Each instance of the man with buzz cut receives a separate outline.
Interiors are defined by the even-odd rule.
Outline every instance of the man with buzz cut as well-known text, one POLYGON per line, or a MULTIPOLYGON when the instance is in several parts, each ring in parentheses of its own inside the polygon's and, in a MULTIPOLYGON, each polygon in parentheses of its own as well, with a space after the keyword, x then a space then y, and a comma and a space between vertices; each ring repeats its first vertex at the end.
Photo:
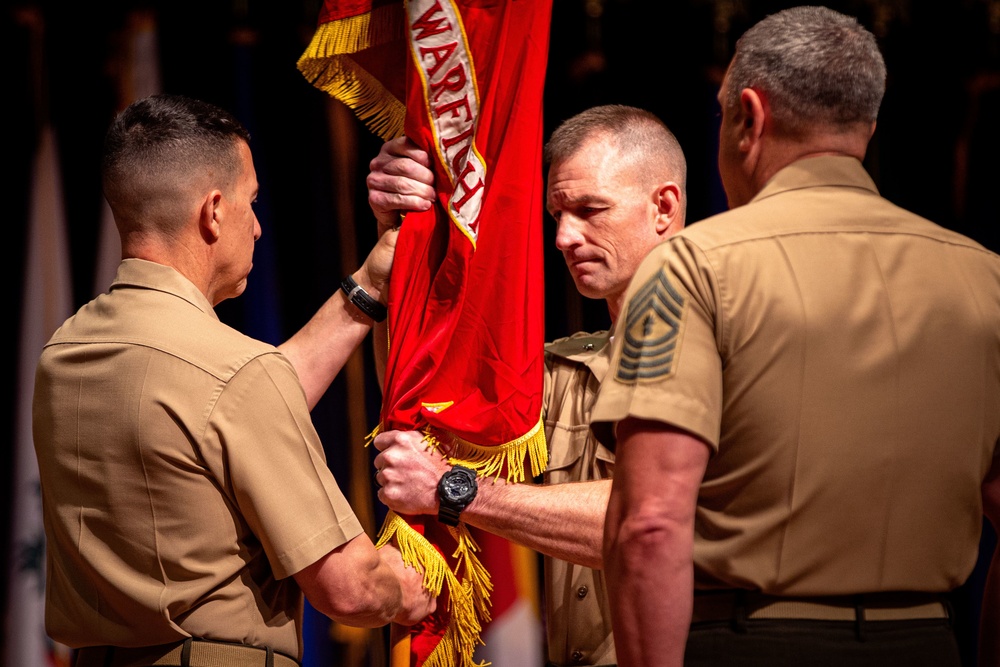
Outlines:
MULTIPOLYGON (((965 582, 976 562, 984 512, 995 525, 1000 516, 1000 466, 995 457, 1000 430, 1000 258, 971 241, 881 199, 862 163, 885 88, 886 70, 874 36, 853 18, 822 7, 795 7, 767 17, 741 36, 721 87, 720 172, 731 210, 695 224, 654 249, 636 273, 615 330, 611 366, 593 410, 594 429, 607 444, 614 424, 617 464, 607 516, 603 553, 621 667, 746 666, 958 667, 961 663, 946 595, 965 582)), ((1000 665, 996 566, 992 567, 983 610, 981 665, 1000 665)))
MULTIPOLYGON (((543 553, 545 620, 548 665, 614 665, 616 658, 600 552, 602 528, 615 462, 614 452, 598 443, 589 428, 591 406, 608 369, 609 332, 576 334, 545 346, 544 425, 550 460, 542 485, 480 482, 474 498, 467 504, 438 494, 439 481, 452 475, 451 466, 439 453, 427 451, 420 432, 387 432, 376 437, 379 499, 399 513, 456 516, 465 522, 543 553)), ((615 104, 589 109, 565 121, 554 131, 544 151, 549 168, 546 205, 556 224, 555 245, 562 253, 578 291, 585 297, 605 300, 612 322, 620 316, 626 286, 644 255, 684 226, 686 166, 682 150, 671 132, 652 113, 615 104)), ((426 154, 401 138, 385 144, 368 177, 371 207, 386 225, 402 211, 426 209, 434 199, 433 177, 426 154)))
POLYGON ((303 593, 316 610, 348 625, 414 624, 436 607, 422 587, 422 574, 405 566, 394 548, 376 551, 333 478, 309 413, 346 359, 385 311, 380 302, 393 258, 394 232, 386 231, 363 265, 299 332, 279 348, 252 339, 218 321, 214 306, 245 291, 261 226, 253 210, 258 186, 246 129, 229 113, 205 102, 175 95, 159 95, 136 101, 116 117, 105 137, 103 187, 121 236, 123 259, 109 292, 88 303, 62 325, 45 346, 38 365, 33 406, 33 434, 40 475, 47 549, 46 630, 53 639, 76 649, 75 667, 294 667, 302 657, 303 593))

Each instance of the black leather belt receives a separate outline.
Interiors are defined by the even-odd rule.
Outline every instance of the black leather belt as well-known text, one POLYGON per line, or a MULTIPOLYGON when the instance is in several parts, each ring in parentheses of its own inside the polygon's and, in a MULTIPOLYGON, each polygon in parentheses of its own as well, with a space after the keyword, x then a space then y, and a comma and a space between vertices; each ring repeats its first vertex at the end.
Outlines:
POLYGON ((720 591, 697 591, 694 598, 692 623, 728 620, 787 619, 861 622, 928 619, 946 619, 951 617, 950 605, 943 594, 893 592, 843 596, 789 597, 772 596, 749 590, 724 590, 720 591))
POLYGON ((85 647, 77 651, 73 667, 149 667, 153 666, 190 667, 301 667, 296 660, 267 648, 261 648, 239 644, 193 639, 188 639, 181 642, 153 646, 128 648, 107 646, 85 647))

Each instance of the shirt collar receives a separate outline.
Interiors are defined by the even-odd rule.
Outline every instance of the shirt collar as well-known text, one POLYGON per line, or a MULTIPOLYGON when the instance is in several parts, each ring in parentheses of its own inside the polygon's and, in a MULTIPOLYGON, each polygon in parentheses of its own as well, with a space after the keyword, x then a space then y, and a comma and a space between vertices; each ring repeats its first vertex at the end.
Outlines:
POLYGON ((588 368, 598 381, 603 381, 609 369, 612 347, 609 343, 610 332, 604 331, 591 334, 576 335, 551 344, 546 348, 549 353, 577 363, 582 363, 588 368))
POLYGON ((798 189, 830 186, 859 188, 877 195, 878 191, 873 180, 857 158, 846 156, 819 156, 800 159, 778 171, 751 201, 751 203, 785 192, 798 189))
POLYGON ((117 270, 116 276, 111 285, 111 290, 125 288, 139 288, 157 290, 181 298, 211 317, 218 319, 213 307, 204 294, 189 280, 174 268, 146 260, 134 258, 123 259, 117 270))

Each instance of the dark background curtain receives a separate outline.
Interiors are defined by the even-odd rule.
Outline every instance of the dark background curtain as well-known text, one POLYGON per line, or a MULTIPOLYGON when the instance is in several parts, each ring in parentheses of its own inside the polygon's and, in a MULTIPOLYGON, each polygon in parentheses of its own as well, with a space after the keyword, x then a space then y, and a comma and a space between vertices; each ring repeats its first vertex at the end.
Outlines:
MULTIPOLYGON (((0 42, 4 116, 2 145, 6 222, 2 269, 9 337, 0 372, 11 396, 17 396, 17 331, 22 299, 30 169, 42 120, 50 118, 58 142, 71 257, 74 308, 92 298, 101 207, 99 164, 103 133, 117 109, 117 74, 127 18, 136 10, 150 10, 156 21, 162 91, 202 98, 235 112, 250 128, 263 201, 258 211, 263 231, 247 295, 219 306, 219 316, 238 329, 276 343, 300 327, 366 254, 374 240, 374 221, 367 207, 363 176, 380 143, 298 73, 295 64, 314 30, 320 2, 201 1, 137 2, 118 1, 95 3, 40 2, 7 4, 0 15, 0 42), (41 20, 41 42, 28 26, 26 9, 41 20)), ((878 36, 889 70, 887 92, 866 163, 884 197, 1000 251, 1000 207, 995 192, 1000 170, 1000 0, 930 3, 907 0, 855 0, 825 4, 857 17, 878 36)), ((764 15, 796 3, 733 0, 555 0, 544 114, 548 131, 568 116, 596 104, 621 103, 644 107, 660 116, 677 135, 689 159, 689 224, 726 208, 716 171, 717 115, 716 91, 738 35, 764 15)), ((373 427, 379 401, 367 342, 360 366, 360 382, 339 378, 313 414, 335 474, 345 489, 353 478, 349 449, 359 447, 351 418, 373 427)), ((546 337, 608 327, 605 305, 579 297, 552 242, 551 220, 546 227, 546 337)), ((971 665, 982 564, 956 596, 960 636, 971 665)), ((0 558, 5 573, 10 556, 9 511, 0 512, 0 558)), ((0 402, 6 442, 13 441, 13 400, 0 402)), ((987 526, 982 550, 991 552, 994 538, 987 526)), ((13 451, 7 446, 0 461, 10 471, 13 451)), ((9 484, 0 498, 10 508, 9 484)))

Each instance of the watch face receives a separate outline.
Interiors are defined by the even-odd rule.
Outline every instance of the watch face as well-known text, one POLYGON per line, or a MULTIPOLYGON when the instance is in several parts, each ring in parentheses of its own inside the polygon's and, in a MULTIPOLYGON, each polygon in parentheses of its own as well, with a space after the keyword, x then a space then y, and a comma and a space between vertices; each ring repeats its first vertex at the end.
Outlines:
POLYGON ((450 502, 461 503, 468 503, 475 495, 477 488, 475 481, 475 477, 464 470, 452 470, 441 479, 440 490, 443 497, 450 502))

